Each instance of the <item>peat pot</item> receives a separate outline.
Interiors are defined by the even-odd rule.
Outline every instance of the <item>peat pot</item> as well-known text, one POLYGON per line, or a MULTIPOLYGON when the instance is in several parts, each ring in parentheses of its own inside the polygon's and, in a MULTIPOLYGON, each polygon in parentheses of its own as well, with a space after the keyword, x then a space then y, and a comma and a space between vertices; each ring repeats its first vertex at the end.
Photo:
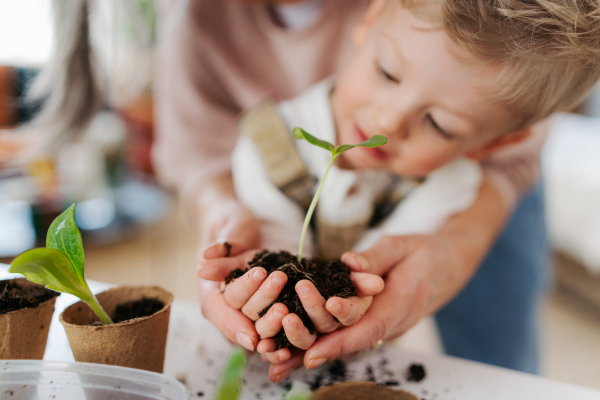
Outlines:
POLYGON ((114 318, 117 306, 141 300, 145 298, 158 300, 164 304, 163 308, 149 316, 132 319, 109 325, 99 324, 99 319, 84 302, 80 301, 67 308, 60 316, 60 321, 64 327, 76 362, 96 363, 135 368, 162 373, 163 369, 171 303, 173 299, 172 294, 156 286, 120 286, 101 293, 96 296, 99 302, 110 317, 114 318))
POLYGON ((44 355, 51 321, 58 293, 48 289, 41 285, 34 284, 23 278, 7 280, 24 289, 33 289, 33 292, 22 298, 24 302, 28 301, 27 296, 33 300, 32 306, 22 308, 2 314, 0 314, 0 359, 32 359, 41 360, 44 355), (38 304, 36 300, 40 296, 48 299, 38 304))

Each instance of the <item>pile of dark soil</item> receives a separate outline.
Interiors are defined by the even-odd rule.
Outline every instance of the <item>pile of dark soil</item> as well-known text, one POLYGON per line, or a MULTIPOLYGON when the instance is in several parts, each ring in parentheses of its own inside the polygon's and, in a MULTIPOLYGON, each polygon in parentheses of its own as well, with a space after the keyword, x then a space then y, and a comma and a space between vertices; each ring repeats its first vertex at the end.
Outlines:
POLYGON ((0 314, 4 314, 13 311, 25 308, 35 308, 40 304, 59 295, 59 293, 48 289, 40 285, 23 288, 19 286, 11 280, 0 281, 0 314))
MULTIPOLYGON (((263 251, 256 255, 245 270, 237 269, 231 272, 224 282, 227 284, 240 277, 248 270, 255 267, 263 267, 269 275, 278 270, 284 272, 289 280, 274 303, 283 303, 288 308, 289 312, 298 315, 311 334, 318 333, 303 307, 295 290, 296 283, 305 279, 312 281, 317 289, 326 300, 331 297, 347 298, 358 295, 350 277, 350 269, 340 260, 327 261, 318 259, 297 261, 296 257, 285 251, 276 253, 263 251)), ((290 344, 283 329, 274 337, 277 343, 277 350, 286 347, 290 344)), ((269 310, 271 304, 258 314, 262 317, 269 310)))
POLYGON ((426 373, 424 367, 420 364, 411 364, 407 370, 406 373, 406 379, 409 381, 419 382, 423 380, 426 376, 426 373))
POLYGON ((154 298, 147 298, 145 297, 140 300, 135 301, 122 304, 117 306, 113 320, 114 323, 126 321, 137 318, 142 318, 153 314, 164 308, 164 303, 154 298))

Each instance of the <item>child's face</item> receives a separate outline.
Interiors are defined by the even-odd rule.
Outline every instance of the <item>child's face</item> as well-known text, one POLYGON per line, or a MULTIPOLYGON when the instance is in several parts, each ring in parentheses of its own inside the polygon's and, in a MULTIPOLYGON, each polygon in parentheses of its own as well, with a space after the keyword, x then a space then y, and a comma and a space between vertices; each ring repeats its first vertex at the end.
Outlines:
POLYGON ((431 23, 419 18, 395 1, 373 1, 367 15, 355 32, 355 40, 358 46, 358 52, 341 73, 331 97, 332 106, 339 143, 357 143, 377 134, 388 137, 388 145, 374 149, 358 148, 342 155, 344 163, 352 168, 385 169, 402 175, 423 176, 461 155, 478 155, 503 135, 514 130, 513 119, 507 111, 487 99, 483 92, 491 87, 498 70, 491 65, 478 61, 457 45, 441 30, 434 30, 431 23))

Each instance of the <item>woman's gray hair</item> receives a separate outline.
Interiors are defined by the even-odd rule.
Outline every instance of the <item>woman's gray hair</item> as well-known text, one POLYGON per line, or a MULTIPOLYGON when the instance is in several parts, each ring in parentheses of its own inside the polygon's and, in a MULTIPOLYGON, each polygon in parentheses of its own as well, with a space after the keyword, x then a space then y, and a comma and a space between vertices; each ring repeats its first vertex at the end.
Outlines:
POLYGON ((48 65, 44 67, 28 92, 27 97, 28 101, 43 101, 43 106, 39 114, 28 124, 24 127, 25 131, 36 136, 38 151, 51 152, 77 137, 87 126, 103 104, 104 96, 100 86, 89 34, 90 29, 89 16, 90 0, 53 0, 52 4, 55 30, 54 52, 48 65))

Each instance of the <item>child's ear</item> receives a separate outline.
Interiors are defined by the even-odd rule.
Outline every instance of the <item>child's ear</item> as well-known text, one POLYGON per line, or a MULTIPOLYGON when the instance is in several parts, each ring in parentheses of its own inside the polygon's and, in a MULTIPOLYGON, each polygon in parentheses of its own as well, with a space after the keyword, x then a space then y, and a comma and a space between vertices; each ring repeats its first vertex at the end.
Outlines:
POLYGON ((482 148, 474 151, 467 154, 468 157, 475 160, 480 161, 486 158, 495 152, 507 146, 516 144, 530 137, 532 133, 532 129, 528 127, 512 133, 507 135, 503 135, 489 143, 482 148))
POLYGON ((355 46, 360 46, 364 41, 367 35, 368 30, 379 16, 383 10, 388 0, 371 0, 366 12, 359 23, 354 29, 352 35, 352 39, 355 46))

